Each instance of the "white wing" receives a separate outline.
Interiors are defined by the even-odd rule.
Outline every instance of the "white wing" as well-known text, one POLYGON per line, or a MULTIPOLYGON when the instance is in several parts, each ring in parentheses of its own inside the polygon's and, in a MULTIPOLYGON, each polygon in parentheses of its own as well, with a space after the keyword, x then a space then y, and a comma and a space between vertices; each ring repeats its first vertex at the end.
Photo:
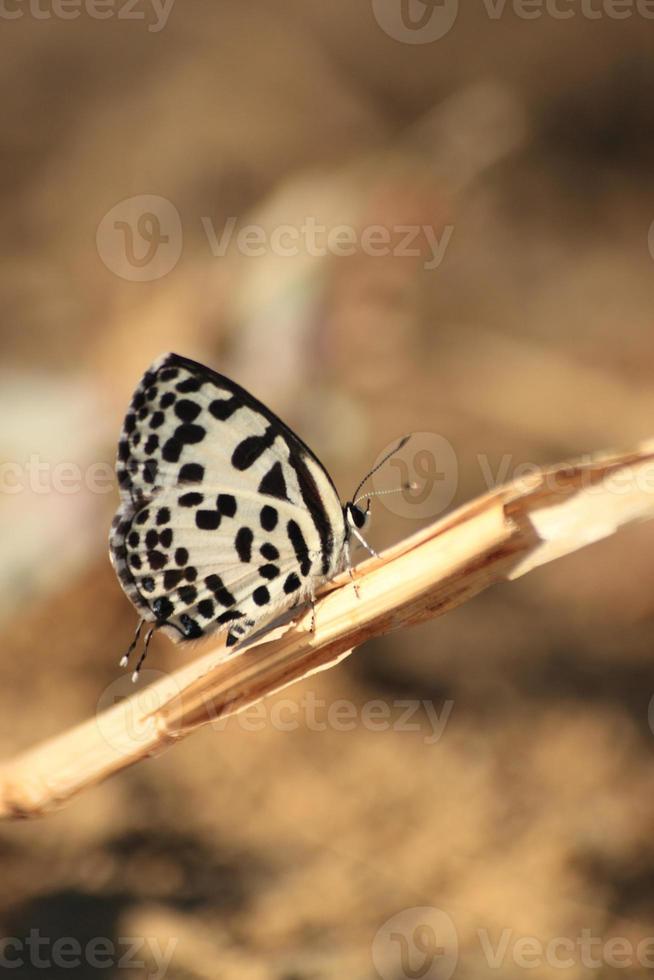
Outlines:
POLYGON ((110 534, 111 557, 124 590, 145 619, 155 623, 177 640, 192 639, 228 626, 228 644, 232 644, 310 594, 341 567, 346 530, 340 500, 326 470, 301 440, 275 415, 235 383, 190 360, 171 354, 157 361, 145 375, 132 400, 119 445, 117 469, 122 501, 110 534))

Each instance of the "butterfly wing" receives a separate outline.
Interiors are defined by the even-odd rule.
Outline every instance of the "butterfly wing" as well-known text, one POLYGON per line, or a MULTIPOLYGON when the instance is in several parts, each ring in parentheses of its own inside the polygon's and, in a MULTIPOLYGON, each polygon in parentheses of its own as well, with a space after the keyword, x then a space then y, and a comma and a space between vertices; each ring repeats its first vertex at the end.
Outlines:
POLYGON ((231 645, 310 594, 341 567, 346 530, 339 496, 324 467, 306 445, 270 410, 234 382, 189 359, 170 353, 153 364, 135 391, 119 442, 117 468, 121 502, 110 535, 110 555, 124 590, 145 619, 156 623, 175 640, 193 639, 227 627, 231 645))

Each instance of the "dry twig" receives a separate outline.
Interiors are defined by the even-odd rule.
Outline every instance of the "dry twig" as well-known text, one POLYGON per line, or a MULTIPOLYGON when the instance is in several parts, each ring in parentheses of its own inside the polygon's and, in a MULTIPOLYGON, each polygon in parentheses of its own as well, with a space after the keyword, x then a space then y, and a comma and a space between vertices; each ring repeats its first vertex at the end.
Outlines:
POLYGON ((317 602, 315 632, 310 631, 310 611, 286 628, 273 631, 236 656, 225 659, 222 646, 198 657, 190 664, 147 688, 147 698, 138 693, 82 724, 6 763, 0 773, 0 818, 37 816, 67 801, 79 791, 152 754, 204 724, 239 711, 311 673, 333 665, 367 639, 435 617, 467 600, 495 582, 515 578, 538 566, 608 536, 627 523, 654 517, 654 443, 630 453, 551 467, 490 492, 387 551, 380 560, 371 559, 356 569, 360 598, 345 574, 317 602))

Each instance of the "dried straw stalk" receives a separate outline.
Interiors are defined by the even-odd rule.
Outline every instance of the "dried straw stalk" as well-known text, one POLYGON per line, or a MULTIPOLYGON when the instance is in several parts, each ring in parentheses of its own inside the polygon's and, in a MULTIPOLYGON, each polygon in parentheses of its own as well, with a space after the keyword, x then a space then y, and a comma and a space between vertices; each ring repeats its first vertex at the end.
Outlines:
POLYGON ((347 575, 342 576, 317 600, 315 630, 311 632, 311 613, 305 612, 291 625, 273 631, 237 655, 226 659, 223 648, 215 646, 186 666, 87 721, 7 762, 0 771, 0 818, 39 816, 61 805, 83 789, 187 736, 199 726, 242 710, 299 679, 333 665, 367 639, 431 619, 466 601, 493 583, 516 578, 538 566, 608 536, 627 523, 654 517, 654 442, 629 453, 554 466, 491 491, 356 569, 359 597, 347 575))

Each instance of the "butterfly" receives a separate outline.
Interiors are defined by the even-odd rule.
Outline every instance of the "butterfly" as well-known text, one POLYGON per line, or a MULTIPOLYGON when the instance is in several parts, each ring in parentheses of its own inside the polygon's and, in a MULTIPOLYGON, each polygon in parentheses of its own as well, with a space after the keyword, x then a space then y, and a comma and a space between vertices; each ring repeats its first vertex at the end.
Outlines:
POLYGON ((154 630, 160 630, 178 642, 194 640, 221 630, 226 632, 226 647, 234 647, 289 608, 314 599, 317 588, 346 568, 350 569, 350 541, 354 537, 376 556, 360 533, 369 519, 370 495, 365 510, 358 505, 357 494, 368 478, 406 442, 406 438, 363 479, 352 499, 343 506, 329 473, 303 441, 267 407, 233 381, 192 360, 170 352, 153 363, 136 388, 120 434, 116 465, 121 502, 112 524, 109 542, 111 560, 123 589, 141 616, 134 640, 120 664, 126 665, 145 623, 151 624, 133 678, 137 677, 154 630))

